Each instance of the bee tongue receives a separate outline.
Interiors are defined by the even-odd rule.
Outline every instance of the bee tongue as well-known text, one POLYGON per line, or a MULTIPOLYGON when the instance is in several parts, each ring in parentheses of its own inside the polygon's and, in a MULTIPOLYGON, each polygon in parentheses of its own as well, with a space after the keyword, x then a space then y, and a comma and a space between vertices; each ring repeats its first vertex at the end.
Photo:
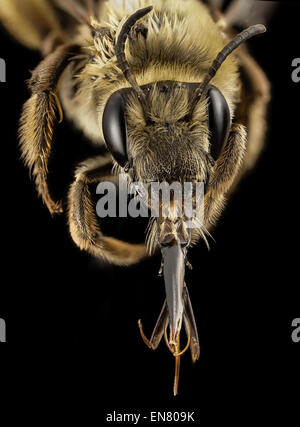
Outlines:
POLYGON ((175 241, 172 246, 163 247, 162 252, 164 268, 164 277, 167 305, 169 314, 170 330, 170 346, 172 347, 176 345, 177 339, 180 333, 184 311, 183 294, 185 267, 185 259, 183 251, 179 242, 175 241))

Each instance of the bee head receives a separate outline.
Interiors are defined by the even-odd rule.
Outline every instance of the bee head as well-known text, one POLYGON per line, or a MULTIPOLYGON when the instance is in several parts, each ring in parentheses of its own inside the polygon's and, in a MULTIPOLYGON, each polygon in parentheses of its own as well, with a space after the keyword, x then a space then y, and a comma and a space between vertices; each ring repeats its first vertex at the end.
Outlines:
POLYGON ((130 68, 125 56, 125 45, 129 32, 136 22, 152 10, 152 6, 139 10, 129 17, 121 29, 115 48, 118 65, 132 88, 115 91, 108 100, 103 115, 103 133, 107 146, 117 163, 127 171, 133 168, 135 177, 142 180, 180 180, 193 179, 206 181, 210 171, 223 149, 227 139, 231 125, 231 120, 229 108, 223 95, 218 88, 211 86, 210 82, 227 57, 242 43, 255 35, 262 33, 267 29, 262 25, 255 25, 242 32, 226 45, 216 58, 200 83, 158 82, 140 87, 130 68))

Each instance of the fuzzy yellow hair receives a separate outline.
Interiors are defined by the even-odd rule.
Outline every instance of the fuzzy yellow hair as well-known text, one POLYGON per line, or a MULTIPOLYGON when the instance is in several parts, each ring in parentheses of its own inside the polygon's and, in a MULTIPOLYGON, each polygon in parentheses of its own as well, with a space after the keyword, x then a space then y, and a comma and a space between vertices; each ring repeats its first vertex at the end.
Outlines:
MULTIPOLYGON (((140 85, 167 80, 185 82, 200 82, 217 55, 222 49, 227 41, 213 21, 206 6, 197 0, 188 0, 175 2, 171 0, 132 0, 124 2, 124 8, 117 8, 114 1, 106 2, 103 16, 93 22, 94 29, 93 36, 83 25, 77 40, 79 44, 85 39, 83 50, 87 56, 92 57, 92 61, 85 61, 78 74, 76 83, 79 88, 77 95, 71 102, 63 96, 64 100, 67 104, 71 119, 90 136, 92 140, 100 143, 103 139, 99 125, 105 104, 112 93, 129 85, 117 64, 114 48, 115 43, 121 28, 128 16, 140 8, 153 4, 153 11, 136 24, 126 45, 125 54, 130 67, 140 85), (142 34, 147 31, 147 42, 142 34), (93 118, 91 111, 98 111, 93 118), (95 101, 95 93, 100 95, 95 101)), ((233 117, 235 104, 239 94, 237 63, 234 56, 230 56, 222 65, 222 72, 217 73, 211 83, 221 90, 227 101, 233 117)), ((137 102, 136 107, 138 113, 139 106, 137 102)))

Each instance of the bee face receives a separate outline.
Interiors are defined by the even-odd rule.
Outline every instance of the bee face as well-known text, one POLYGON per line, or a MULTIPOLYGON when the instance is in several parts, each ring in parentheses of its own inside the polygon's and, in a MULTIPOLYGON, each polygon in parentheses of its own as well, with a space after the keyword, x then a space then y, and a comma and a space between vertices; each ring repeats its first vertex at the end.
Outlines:
POLYGON ((147 129, 142 138, 145 149, 143 153, 139 147, 142 139, 137 140, 132 138, 129 144, 133 147, 136 154, 133 158, 133 165, 136 177, 142 181, 150 180, 155 181, 166 181, 171 182, 176 181, 180 182, 191 181, 205 181, 210 169, 208 158, 208 152, 201 147, 207 144, 207 136, 204 131, 201 139, 196 139, 191 133, 188 125, 184 126, 179 126, 175 124, 168 125, 157 125, 147 129))
POLYGON ((129 160, 134 172, 134 176, 138 181, 197 182, 207 182, 213 166, 212 153, 217 159, 227 138, 231 122, 229 108, 224 97, 218 89, 211 87, 206 97, 201 98, 192 110, 191 103, 193 95, 194 84, 175 82, 159 82, 152 85, 147 85, 142 88, 146 101, 147 115, 136 93, 130 89, 121 90, 111 96, 108 102, 103 114, 103 129, 107 145, 118 163, 123 167, 129 160))
POLYGON ((206 102, 199 108, 197 117, 191 117, 189 108, 190 102, 190 90, 188 86, 175 82, 169 84, 163 83, 153 86, 150 90, 147 99, 149 112, 147 121, 142 119, 140 107, 129 98, 129 106, 127 115, 129 142, 130 151, 132 155, 133 164, 137 178, 143 181, 149 179, 155 181, 201 181, 206 179, 208 169, 207 155, 209 151, 209 144, 207 127, 206 102), (138 125, 136 118, 139 114, 138 125))

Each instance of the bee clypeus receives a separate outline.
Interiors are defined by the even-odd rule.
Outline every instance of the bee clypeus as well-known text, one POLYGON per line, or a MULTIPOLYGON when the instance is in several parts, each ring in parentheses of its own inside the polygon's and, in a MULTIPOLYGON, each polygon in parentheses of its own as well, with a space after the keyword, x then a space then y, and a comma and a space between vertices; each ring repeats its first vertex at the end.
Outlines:
MULTIPOLYGON (((222 1, 174 0, 83 1, 61 0, 1 0, 0 17, 7 29, 27 47, 39 49, 44 58, 33 72, 29 82, 31 96, 24 106, 20 122, 20 143, 23 161, 32 172, 38 192, 52 215, 63 212, 63 203, 53 199, 48 186, 48 163, 52 148, 54 124, 63 119, 63 114, 78 127, 93 144, 107 146, 107 154, 88 159, 78 165, 68 198, 68 217, 70 233, 77 246, 95 256, 117 265, 131 265, 160 250, 162 255, 162 273, 165 281, 166 299, 150 340, 145 337, 140 320, 139 325, 142 337, 149 348, 156 349, 163 337, 175 360, 174 394, 177 394, 181 355, 190 347, 193 362, 200 357, 200 345, 192 307, 184 277, 188 248, 207 236, 222 212, 226 199, 244 173, 253 167, 262 149, 266 127, 266 112, 270 96, 269 83, 264 73, 249 53, 244 42, 265 31, 265 27, 258 22, 239 33, 234 28, 235 14, 241 16, 241 1, 235 1, 224 14, 219 7, 222 1), (203 220, 195 227, 191 227, 184 213, 178 214, 178 203, 173 199, 167 208, 161 201, 159 213, 155 219, 151 218, 148 240, 145 244, 134 244, 103 235, 92 201, 90 185, 106 181, 115 182, 117 173, 126 175, 130 182, 151 183, 204 183, 203 220), (186 330, 187 342, 186 347, 181 347, 180 336, 182 325, 186 330)), ((193 188, 189 196, 194 203, 196 195, 193 188)))

